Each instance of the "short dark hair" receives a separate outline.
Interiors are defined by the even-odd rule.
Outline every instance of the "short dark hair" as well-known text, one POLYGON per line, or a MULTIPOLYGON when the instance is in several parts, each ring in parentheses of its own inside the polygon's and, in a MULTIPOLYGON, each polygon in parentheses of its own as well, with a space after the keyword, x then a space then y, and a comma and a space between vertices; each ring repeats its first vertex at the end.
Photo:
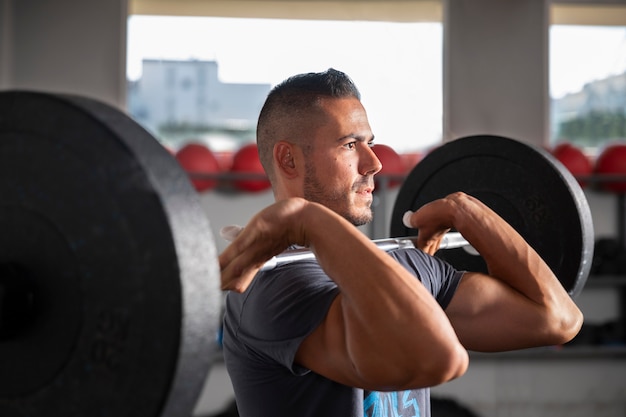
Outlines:
MULTIPOLYGON (((285 138, 279 136, 281 132, 297 131, 298 126, 302 126, 311 110, 324 98, 347 98, 351 97, 361 100, 361 95, 353 81, 343 72, 331 68, 323 72, 315 73, 314 72, 301 74, 290 77, 274 87, 268 95, 260 113, 257 125, 257 144, 261 162, 271 181, 274 175, 272 165, 273 149, 276 142, 285 138)), ((306 144, 300 143, 306 151, 306 144)), ((298 140, 294 136, 292 140, 298 140)))

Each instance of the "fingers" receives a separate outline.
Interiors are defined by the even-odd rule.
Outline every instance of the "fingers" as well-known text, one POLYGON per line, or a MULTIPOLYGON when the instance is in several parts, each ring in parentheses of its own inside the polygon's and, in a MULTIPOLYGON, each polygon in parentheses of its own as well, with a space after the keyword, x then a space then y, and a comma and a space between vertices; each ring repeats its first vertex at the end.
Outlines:
POLYGON ((403 224, 407 227, 419 230, 416 246, 424 252, 433 255, 438 251, 444 236, 450 230, 450 226, 446 223, 435 217, 434 214, 439 214, 439 210, 433 210, 432 208, 440 203, 436 200, 435 202, 429 203, 430 207, 423 206, 417 212, 409 211, 405 212, 402 218, 403 224))
POLYGON ((230 245, 220 254, 219 258, 221 273, 221 289, 239 292, 244 292, 250 284, 254 277, 265 262, 288 247, 290 243, 287 237, 287 221, 281 209, 285 204, 274 204, 254 216, 245 228, 237 225, 226 226, 220 230, 220 235, 225 239, 231 241, 230 245))
POLYGON ((303 225, 302 212, 307 207, 311 207, 306 200, 299 198, 292 198, 277 202, 267 207, 255 215, 245 227, 234 225, 222 228, 220 235, 225 239, 231 241, 230 245, 220 254, 219 259, 221 271, 221 289, 243 292, 250 284, 256 274, 266 261, 285 250, 292 244, 306 244, 306 229, 303 225))
MULTIPOLYGON (((419 233, 417 241, 416 246, 424 252, 434 256, 440 245, 441 239, 435 240, 428 238, 425 233, 419 233)), ((403 223, 406 227, 410 228, 414 228, 411 220, 414 212, 409 210, 410 211, 405 212, 402 218, 403 223)))
MULTIPOLYGON (((221 289, 226 290, 240 292, 244 292, 258 271, 258 268, 248 267, 249 271, 244 272, 242 268, 237 266, 238 264, 236 259, 237 253, 237 246, 231 245, 219 257, 221 273, 221 289)), ((238 225, 229 225, 220 228, 220 236, 228 242, 233 242, 240 235, 244 228, 238 225)), ((245 260, 239 260, 239 264, 246 266, 245 260)))
POLYGON ((256 267, 247 266, 245 270, 241 269, 235 261, 225 266, 221 271, 221 289, 224 291, 232 291, 242 293, 247 289, 260 269, 260 266, 256 267))
POLYGON ((243 293, 248 287, 259 270, 263 265, 263 261, 254 261, 254 254, 251 248, 245 248, 241 242, 237 242, 228 246, 224 252, 218 256, 221 273, 221 289, 243 293))
POLYGON ((254 235, 251 229, 245 230, 238 226, 227 226, 220 231, 221 236, 227 240, 231 240, 231 244, 219 255, 219 261, 221 272, 221 286, 222 290, 230 290, 238 292, 243 292, 248 286, 256 273, 261 266, 257 267, 260 261, 254 259, 256 255, 253 243, 254 239, 254 235))

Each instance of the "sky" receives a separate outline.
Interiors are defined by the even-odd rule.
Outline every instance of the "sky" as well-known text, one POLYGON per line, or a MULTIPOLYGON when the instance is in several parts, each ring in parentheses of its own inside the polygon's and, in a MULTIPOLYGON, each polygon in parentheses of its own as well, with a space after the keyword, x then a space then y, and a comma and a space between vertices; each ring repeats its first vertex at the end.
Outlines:
MULTIPOLYGON (((304 72, 322 71, 332 66, 349 74, 358 86, 378 143, 384 143, 401 152, 424 149, 440 142, 442 110, 442 25, 438 23, 353 22, 190 17, 130 16, 128 25, 127 76, 131 81, 141 77, 141 59, 215 60, 218 64, 220 81, 227 83, 267 83, 274 85, 291 75, 304 72), (415 119, 419 125, 418 140, 407 140, 407 135, 415 135, 415 119), (408 39, 406 44, 397 40, 408 39)), ((588 82, 626 71, 626 27, 608 28, 569 26, 555 26, 550 31, 550 92, 553 99, 578 91, 588 82)))
POLYGON ((551 97, 559 98, 568 93, 580 91, 585 84, 591 81, 626 72, 626 27, 563 26, 555 26, 551 29, 550 38, 550 85, 551 97))

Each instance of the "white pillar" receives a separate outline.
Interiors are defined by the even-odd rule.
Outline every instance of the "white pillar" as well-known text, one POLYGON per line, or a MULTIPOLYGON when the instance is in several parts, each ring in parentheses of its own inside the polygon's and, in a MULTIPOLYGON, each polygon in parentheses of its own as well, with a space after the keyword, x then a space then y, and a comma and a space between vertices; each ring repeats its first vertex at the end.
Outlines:
POLYGON ((10 84, 12 79, 11 72, 11 64, 13 45, 12 39, 13 37, 13 29, 12 18, 13 0, 0 0, 0 89, 7 88, 10 84))
POLYGON ((549 142, 548 50, 549 44, 549 6, 545 0, 444 0, 444 114, 443 131, 444 141, 477 134, 490 134, 504 136, 539 145, 549 142))
POLYGON ((80 94, 102 100, 120 108, 124 108, 126 99, 126 32, 128 0, 57 0, 53 1, 27 0, 1 0, 3 7, 0 22, 10 22, 10 28, 4 29, 10 35, 9 44, 2 44, 0 51, 3 63, 0 69, 0 89, 23 89, 80 94))

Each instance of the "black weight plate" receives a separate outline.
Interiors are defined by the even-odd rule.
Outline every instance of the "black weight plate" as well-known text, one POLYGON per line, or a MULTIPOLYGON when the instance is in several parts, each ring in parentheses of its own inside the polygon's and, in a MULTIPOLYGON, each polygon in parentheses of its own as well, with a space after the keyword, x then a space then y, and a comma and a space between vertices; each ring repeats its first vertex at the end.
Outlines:
POLYGON ((11 299, 11 282, 22 281, 31 289, 32 309, 27 320, 5 314, 4 323, 19 322, 18 330, 0 340, 0 415, 4 417, 83 417, 87 416, 134 417, 175 417, 190 416, 207 376, 212 356, 216 353, 221 300, 217 256, 208 220, 188 179, 173 157, 146 131, 121 112, 105 104, 83 97, 12 91, 0 93, 0 265, 5 273, 0 288, 11 299))
MULTIPOLYGON (((394 206, 391 223, 391 236, 415 235, 415 231, 405 227, 402 222, 402 216, 408 210, 414 211, 426 203, 460 190, 478 198, 495 211, 517 230, 542 257, 555 273, 569 294, 574 297, 581 291, 588 276, 593 255, 594 235, 591 214, 587 201, 581 188, 566 168, 546 151, 512 139, 497 136, 481 135, 458 139, 436 148, 421 161, 409 174, 400 189, 394 206)), ((459 269, 487 272, 486 264, 482 258, 471 254, 463 248, 437 251, 437 256, 446 260, 459 269)))

